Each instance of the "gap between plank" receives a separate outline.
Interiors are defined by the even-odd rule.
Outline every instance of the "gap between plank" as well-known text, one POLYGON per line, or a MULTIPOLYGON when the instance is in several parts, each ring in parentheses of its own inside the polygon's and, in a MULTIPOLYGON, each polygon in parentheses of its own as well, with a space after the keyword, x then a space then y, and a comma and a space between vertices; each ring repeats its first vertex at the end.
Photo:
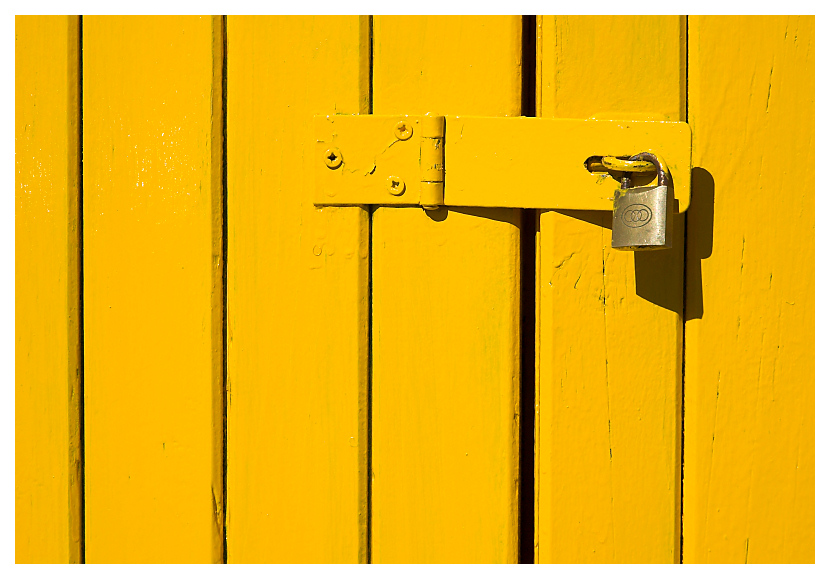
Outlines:
MULTIPOLYGON (((677 524, 679 537, 678 542, 679 551, 677 561, 682 565, 684 561, 684 546, 683 525, 684 509, 685 449, 685 383, 686 361, 685 357, 686 349, 686 285, 688 278, 688 241, 690 233, 689 228, 688 211, 684 215, 684 246, 682 311, 681 362, 680 409, 679 437, 680 456, 676 458, 680 462, 679 475, 679 520, 677 524)), ((689 19, 688 14, 685 18, 685 62, 682 63, 685 68, 685 86, 684 121, 688 123, 689 119, 689 19)), ((690 195, 692 184, 690 182, 690 195)))
POLYGON ((83 215, 83 61, 83 16, 78 16, 78 101, 77 105, 78 121, 78 183, 77 224, 78 277, 79 281, 78 294, 78 399, 79 455, 79 510, 78 519, 80 543, 80 563, 85 565, 85 441, 84 418, 84 265, 84 257, 83 244, 84 238, 83 215))
POLYGON ((227 525, 228 517, 228 446, 227 442, 228 438, 227 426, 228 420, 228 315, 228 294, 227 289, 228 267, 228 175, 227 166, 228 162, 227 147, 227 90, 228 52, 227 15, 222 15, 221 23, 222 68, 221 72, 222 108, 221 114, 222 132, 222 173, 221 177, 222 187, 221 197, 222 229, 221 233, 222 261, 221 286, 223 310, 222 315, 222 375, 221 379, 222 389, 222 498, 224 512, 222 534, 222 563, 227 565, 228 559, 227 525))
MULTIPOLYGON (((539 226, 539 212, 534 209, 522 209, 520 241, 521 380, 520 392, 519 491, 519 563, 535 563, 535 435, 536 377, 535 365, 536 359, 536 237, 539 226)), ((527 117, 536 117, 536 16, 522 16, 521 115, 527 117)))
MULTIPOLYGON (((376 206, 366 206, 368 213, 368 270, 367 274, 368 282, 367 300, 368 304, 367 325, 367 351, 368 355, 367 370, 367 393, 366 422, 367 426, 366 481, 366 521, 365 542, 366 564, 372 564, 372 481, 373 477, 372 448, 372 418, 373 328, 373 219, 376 206)), ((366 97, 366 114, 373 114, 373 84, 374 61, 373 16, 369 14, 366 33, 368 38, 364 39, 366 51, 362 57, 369 61, 365 63, 361 62, 361 66, 367 66, 366 86, 361 88, 368 93, 366 97)))

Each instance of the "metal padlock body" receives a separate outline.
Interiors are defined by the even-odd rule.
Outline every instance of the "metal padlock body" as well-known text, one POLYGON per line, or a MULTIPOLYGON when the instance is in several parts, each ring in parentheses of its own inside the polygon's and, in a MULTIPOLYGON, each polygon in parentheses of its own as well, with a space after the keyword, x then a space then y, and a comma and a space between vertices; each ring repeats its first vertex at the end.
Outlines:
POLYGON ((614 196, 612 231, 612 248, 626 250, 651 250, 671 248, 671 243, 673 218, 672 213, 674 203, 672 191, 667 184, 647 187, 637 187, 616 190, 614 196))
POLYGON ((623 179, 621 187, 615 191, 613 210, 612 233, 612 248, 624 250, 650 250, 671 248, 674 201, 670 177, 661 158, 654 153, 644 152, 630 157, 629 161, 649 161, 656 167, 658 185, 646 187, 630 187, 630 177, 626 174, 623 179))

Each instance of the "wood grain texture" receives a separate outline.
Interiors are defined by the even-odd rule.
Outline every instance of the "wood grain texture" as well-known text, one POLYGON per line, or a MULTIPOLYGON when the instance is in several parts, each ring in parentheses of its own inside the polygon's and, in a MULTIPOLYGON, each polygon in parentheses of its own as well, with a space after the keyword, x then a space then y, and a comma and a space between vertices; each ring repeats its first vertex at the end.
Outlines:
MULTIPOLYGON (((377 208, 372 219, 372 562, 517 562, 518 550, 518 418, 520 377, 519 261, 520 211, 502 209, 458 209, 427 212, 419 208, 377 208)), ((520 114, 521 22, 520 17, 385 17, 374 17, 374 110, 375 114, 514 115, 520 114)))
MULTIPOLYGON (((673 249, 645 254, 611 250, 611 212, 541 212, 539 247, 538 382, 537 485, 537 562, 675 562, 679 560, 680 458, 680 413, 683 282, 683 216, 676 217, 673 249)), ((541 18, 538 34, 538 116, 568 118, 605 118, 639 120, 685 120, 685 17, 547 17, 541 18)))
POLYGON ((79 128, 79 18, 75 16, 15 16, 15 524, 15 563, 76 563, 82 561, 82 492, 80 414, 81 376, 80 317, 79 128))
POLYGON ((229 303, 228 562, 355 562, 367 560, 368 412, 368 211, 359 207, 317 209, 313 204, 313 163, 324 163, 316 156, 311 125, 313 115, 366 112, 368 84, 368 18, 356 17, 230 17, 228 45, 228 297, 229 303))
POLYGON ((88 562, 219 562, 223 561, 223 399, 222 96, 223 31, 220 17, 92 17, 84 19, 84 262, 86 491, 86 545, 88 562))
POLYGON ((693 133, 693 196, 688 218, 689 233, 687 271, 685 406, 684 563, 813 563, 815 552, 815 18, 809 17, 689 17, 689 110, 693 133))

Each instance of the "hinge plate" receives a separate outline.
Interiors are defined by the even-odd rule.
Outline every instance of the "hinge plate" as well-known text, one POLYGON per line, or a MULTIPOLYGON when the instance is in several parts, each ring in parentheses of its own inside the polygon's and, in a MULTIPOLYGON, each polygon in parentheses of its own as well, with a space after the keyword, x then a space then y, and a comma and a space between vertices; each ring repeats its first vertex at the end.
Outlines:
POLYGON ((418 205, 420 201, 420 160, 421 118, 402 115, 395 116, 355 115, 336 115, 332 116, 315 116, 314 123, 316 145, 313 163, 315 176, 315 205, 354 205, 363 204, 418 205), (333 169, 325 164, 325 152, 336 149, 342 156, 342 163, 333 169), (412 128, 412 134, 405 140, 398 138, 398 126, 402 121, 412 128), (389 177, 395 177, 400 180, 402 193, 394 194, 389 192, 389 177))
MULTIPOLYGON (((679 211, 685 211, 690 204, 691 132, 688 124, 679 122, 552 119, 520 117, 445 117, 443 206, 507 207, 565 209, 612 210, 614 193, 619 183, 607 173, 591 173, 585 167, 586 160, 595 156, 626 156, 648 151, 662 156, 671 175, 679 211)), ((313 162, 315 177, 315 205, 421 205, 421 139, 424 120, 421 116, 333 115, 315 117, 316 157, 313 162), (325 164, 325 153, 335 147, 342 156, 342 163, 335 169, 325 164), (412 128, 412 135, 405 140, 399 139, 397 128, 402 121, 412 128), (390 177, 405 185, 402 193, 389 187, 390 177)))

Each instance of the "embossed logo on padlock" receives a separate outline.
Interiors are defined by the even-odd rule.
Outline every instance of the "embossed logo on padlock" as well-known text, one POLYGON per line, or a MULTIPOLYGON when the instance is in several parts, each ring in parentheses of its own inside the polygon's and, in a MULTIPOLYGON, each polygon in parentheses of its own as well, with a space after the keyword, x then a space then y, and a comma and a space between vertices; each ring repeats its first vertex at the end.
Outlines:
POLYGON ((623 223, 629 227, 636 228, 642 227, 646 225, 651 221, 653 214, 652 210, 648 206, 641 204, 633 204, 626 207, 623 211, 622 217, 623 223))

